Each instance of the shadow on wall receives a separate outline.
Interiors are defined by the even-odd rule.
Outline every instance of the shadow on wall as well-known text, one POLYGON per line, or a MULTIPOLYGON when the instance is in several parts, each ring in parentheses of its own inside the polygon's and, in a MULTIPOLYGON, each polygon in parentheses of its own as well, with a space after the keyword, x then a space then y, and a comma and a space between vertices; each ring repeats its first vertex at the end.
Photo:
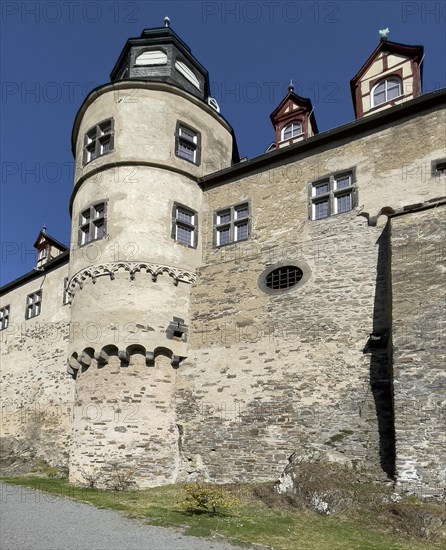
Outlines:
POLYGON ((370 353, 370 385, 375 404, 376 413, 378 422, 380 457, 380 464, 387 476, 393 479, 395 475, 395 431, 393 397, 393 373, 391 327, 392 318, 391 275, 390 222, 388 221, 377 242, 378 248, 378 257, 376 277, 376 285, 373 316, 373 331, 364 349, 364 353, 370 353))

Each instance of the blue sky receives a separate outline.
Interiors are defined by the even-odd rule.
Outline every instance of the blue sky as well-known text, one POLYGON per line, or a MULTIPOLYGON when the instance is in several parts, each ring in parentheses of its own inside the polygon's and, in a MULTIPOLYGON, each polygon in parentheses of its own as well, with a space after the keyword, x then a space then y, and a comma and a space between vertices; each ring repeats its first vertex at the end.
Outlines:
POLYGON ((425 49, 423 92, 429 92, 446 86, 446 3, 437 1, 288 1, 269 0, 236 2, 198 1, 107 1, 21 2, 4 0, 1 6, 1 172, 1 243, 0 281, 4 284, 30 270, 35 261, 32 245, 42 225, 46 223, 49 233, 64 243, 70 240, 68 204, 72 188, 73 159, 71 154, 70 137, 74 116, 90 89, 106 82, 127 38, 140 35, 142 28, 162 27, 164 16, 169 15, 172 29, 191 47, 193 53, 209 71, 212 93, 219 103, 223 114, 234 127, 241 155, 252 158, 263 153, 274 137, 269 116, 284 96, 289 80, 293 79, 296 92, 312 100, 320 132, 354 120, 349 82, 379 42, 378 29, 390 27, 389 39, 398 42, 423 45, 425 49))

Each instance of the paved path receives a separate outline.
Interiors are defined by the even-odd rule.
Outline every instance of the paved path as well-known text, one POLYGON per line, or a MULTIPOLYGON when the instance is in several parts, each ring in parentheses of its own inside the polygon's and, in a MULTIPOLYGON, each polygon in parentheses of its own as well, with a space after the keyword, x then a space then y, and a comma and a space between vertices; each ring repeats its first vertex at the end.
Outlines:
POLYGON ((96 508, 88 504, 81 503, 23 487, 0 483, 0 550, 241 550, 231 545, 206 539, 184 536, 171 529, 147 525, 139 521, 128 519, 118 512, 96 508))

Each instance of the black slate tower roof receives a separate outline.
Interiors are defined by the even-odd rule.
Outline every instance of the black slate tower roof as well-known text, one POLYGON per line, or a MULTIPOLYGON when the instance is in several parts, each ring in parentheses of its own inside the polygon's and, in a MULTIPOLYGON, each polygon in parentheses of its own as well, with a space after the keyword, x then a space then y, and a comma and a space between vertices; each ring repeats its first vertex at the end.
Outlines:
POLYGON ((162 28, 145 29, 139 38, 130 38, 126 43, 110 75, 111 82, 123 80, 136 80, 164 82, 181 88, 205 101, 209 96, 209 79, 208 72, 192 54, 190 49, 168 25, 162 28))

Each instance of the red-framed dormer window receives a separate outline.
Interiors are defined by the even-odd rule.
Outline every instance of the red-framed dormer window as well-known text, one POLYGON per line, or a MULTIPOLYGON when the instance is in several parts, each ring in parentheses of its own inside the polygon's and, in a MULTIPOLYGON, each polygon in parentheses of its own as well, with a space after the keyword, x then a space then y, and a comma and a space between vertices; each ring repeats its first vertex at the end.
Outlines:
POLYGON ((403 92, 402 82, 400 78, 396 76, 392 76, 381 80, 372 88, 371 93, 371 106, 375 107, 397 98, 401 96, 403 92))
POLYGON ((299 121, 292 121, 283 127, 281 133, 281 141, 285 141, 293 138, 298 136, 302 134, 302 123, 299 121))

